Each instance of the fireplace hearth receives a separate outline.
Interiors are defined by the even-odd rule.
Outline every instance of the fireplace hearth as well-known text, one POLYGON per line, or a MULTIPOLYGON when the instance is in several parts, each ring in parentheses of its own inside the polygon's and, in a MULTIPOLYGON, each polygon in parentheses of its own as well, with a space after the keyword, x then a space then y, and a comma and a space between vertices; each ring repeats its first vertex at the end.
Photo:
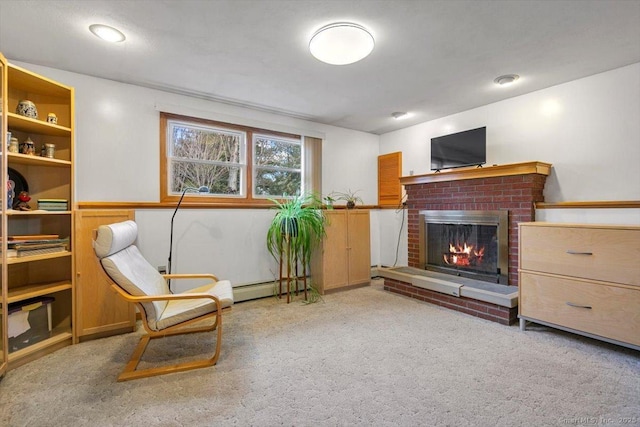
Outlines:
POLYGON ((419 212, 419 267, 427 270, 499 284, 508 285, 508 210, 490 211, 460 210, 424 210, 419 212))

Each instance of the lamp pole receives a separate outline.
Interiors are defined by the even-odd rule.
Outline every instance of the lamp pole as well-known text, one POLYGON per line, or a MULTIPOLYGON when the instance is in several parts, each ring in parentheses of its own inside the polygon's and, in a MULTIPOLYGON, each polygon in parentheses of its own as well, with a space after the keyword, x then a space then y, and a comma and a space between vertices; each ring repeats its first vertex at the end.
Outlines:
MULTIPOLYGON (((171 218, 170 229, 170 246, 168 259, 167 270, 167 274, 172 274, 172 269, 171 265, 172 261, 173 237, 174 221, 175 216, 179 209, 184 197, 186 192, 196 192, 202 194, 209 193, 209 188, 205 186, 202 186, 198 188, 191 187, 187 187, 183 190, 180 198, 171 218)), ((170 289, 171 283, 171 279, 168 279, 167 282, 170 289)))

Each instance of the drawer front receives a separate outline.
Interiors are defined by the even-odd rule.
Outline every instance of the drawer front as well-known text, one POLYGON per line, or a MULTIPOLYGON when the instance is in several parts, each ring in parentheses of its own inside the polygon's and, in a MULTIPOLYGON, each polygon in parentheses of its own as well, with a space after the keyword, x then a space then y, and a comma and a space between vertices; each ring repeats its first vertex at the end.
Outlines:
POLYGON ((520 227, 520 269, 543 272, 596 280, 640 286, 640 230, 630 229, 614 229, 596 228, 525 226, 520 227))
POLYGON ((520 276, 519 289, 519 312, 522 316, 543 321, 640 346, 640 290, 597 284, 522 272, 520 276))

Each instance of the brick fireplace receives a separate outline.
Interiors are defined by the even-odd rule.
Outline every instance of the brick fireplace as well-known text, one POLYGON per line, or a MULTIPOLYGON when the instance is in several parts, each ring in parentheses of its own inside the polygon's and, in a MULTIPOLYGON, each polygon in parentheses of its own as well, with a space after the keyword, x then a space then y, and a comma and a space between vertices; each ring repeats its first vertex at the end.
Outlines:
MULTIPOLYGON (((408 219, 408 266, 417 269, 424 270, 423 236, 422 211, 504 211, 508 212, 507 239, 507 272, 503 272, 506 280, 505 286, 518 286, 518 223, 535 221, 534 203, 544 201, 543 190, 551 165, 539 162, 522 163, 478 168, 457 169, 431 174, 402 177, 401 182, 405 187, 407 195, 408 219)), ((517 308, 512 307, 497 314, 503 307, 480 301, 467 301, 461 296, 454 298, 447 294, 419 289, 411 289, 412 285, 396 278, 385 280, 385 289, 431 302, 481 317, 509 324, 515 321, 517 308)))

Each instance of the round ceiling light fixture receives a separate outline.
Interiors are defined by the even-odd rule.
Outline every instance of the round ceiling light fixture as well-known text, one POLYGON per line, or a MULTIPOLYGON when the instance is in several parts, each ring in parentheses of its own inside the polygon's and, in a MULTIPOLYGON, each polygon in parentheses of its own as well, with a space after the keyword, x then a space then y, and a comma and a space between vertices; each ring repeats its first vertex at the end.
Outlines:
POLYGON ((494 83, 495 83, 500 86, 505 87, 509 86, 519 79, 519 75, 515 74, 506 74, 508 75, 503 75, 498 77, 494 79, 494 83))
POLYGON ((311 54, 320 61, 333 65, 347 65, 361 60, 370 54, 374 48, 375 42, 373 37, 369 31, 362 26, 354 23, 342 22, 326 25, 314 33, 310 40, 309 47, 311 54))
POLYGON ((106 25, 100 24, 93 24, 89 26, 89 30, 96 36, 106 41, 115 43, 124 41, 126 38, 124 34, 120 31, 115 28, 106 25))

